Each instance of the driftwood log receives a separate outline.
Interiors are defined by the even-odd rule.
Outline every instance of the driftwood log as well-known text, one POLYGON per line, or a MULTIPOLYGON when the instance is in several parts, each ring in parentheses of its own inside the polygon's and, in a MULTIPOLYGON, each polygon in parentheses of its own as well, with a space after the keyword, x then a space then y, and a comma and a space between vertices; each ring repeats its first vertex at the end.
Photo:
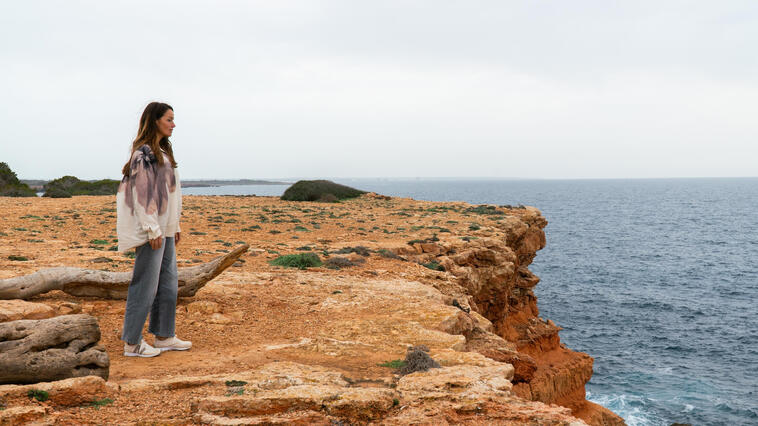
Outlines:
POLYGON ((100 329, 96 318, 89 315, 80 314, 60 316, 41 320, 22 320, 0 323, 0 384, 24 384, 59 380, 90 375, 95 375, 107 380, 109 373, 109 357, 104 347, 98 345, 100 338, 100 329))
MULTIPOLYGON (((132 271, 126 272, 112 272, 70 267, 56 267, 43 269, 28 275, 4 279, 0 279, 0 299, 25 299, 54 290, 61 290, 73 296, 88 296, 109 299, 126 299, 128 289, 132 276, 132 271)), ((216 277, 227 268, 236 262, 239 257, 248 250, 249 245, 245 244, 233 250, 224 256, 217 257, 209 262, 192 267, 178 268, 178 297, 191 297, 209 281, 216 277)))

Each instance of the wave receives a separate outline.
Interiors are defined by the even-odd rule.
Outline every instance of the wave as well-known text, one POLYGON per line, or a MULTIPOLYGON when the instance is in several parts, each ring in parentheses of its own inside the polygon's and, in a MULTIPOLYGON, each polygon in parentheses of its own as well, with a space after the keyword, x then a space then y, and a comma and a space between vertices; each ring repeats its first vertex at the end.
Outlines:
POLYGON ((596 395, 587 392, 587 399, 609 409, 623 418, 628 426, 655 426, 667 424, 663 419, 658 418, 647 409, 651 401, 647 398, 637 396, 622 394, 596 395))

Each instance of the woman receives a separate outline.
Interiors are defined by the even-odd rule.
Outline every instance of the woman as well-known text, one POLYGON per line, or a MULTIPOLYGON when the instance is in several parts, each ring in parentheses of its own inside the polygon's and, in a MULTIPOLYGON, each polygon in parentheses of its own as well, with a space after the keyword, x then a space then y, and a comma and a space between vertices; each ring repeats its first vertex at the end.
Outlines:
POLYGON ((122 336, 125 356, 154 357, 167 350, 186 350, 191 348, 191 342, 181 340, 175 336, 175 319, 178 287, 175 245, 180 242, 181 188, 171 143, 168 139, 172 134, 174 127, 174 112, 171 106, 165 103, 151 102, 145 109, 140 119, 138 135, 132 145, 130 159, 123 168, 123 177, 117 193, 117 227, 119 252, 136 247, 136 255, 132 279, 128 291, 122 336), (149 312, 149 332, 156 336, 154 347, 145 342, 141 333, 149 312))

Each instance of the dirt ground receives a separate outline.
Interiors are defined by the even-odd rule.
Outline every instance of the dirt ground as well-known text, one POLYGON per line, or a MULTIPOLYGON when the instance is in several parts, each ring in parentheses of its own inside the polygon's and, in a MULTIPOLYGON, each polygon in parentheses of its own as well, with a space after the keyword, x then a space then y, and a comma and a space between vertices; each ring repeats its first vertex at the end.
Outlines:
MULTIPOLYGON (((230 378, 278 360, 323 366, 336 370, 356 386, 381 386, 394 380, 393 369, 379 365, 403 357, 408 346, 423 343, 438 351, 457 345, 454 337, 432 330, 453 310, 434 286, 440 287, 444 273, 416 263, 393 258, 380 250, 407 246, 414 240, 502 237, 502 232, 493 225, 498 218, 464 203, 440 203, 367 196, 337 204, 285 202, 273 197, 185 196, 181 223, 183 239, 176 249, 179 268, 211 260, 246 242, 252 247, 239 261, 190 298, 180 298, 177 311, 177 336, 194 342, 191 351, 169 352, 150 359, 124 357, 120 337, 125 301, 81 298, 54 291, 29 300, 55 305, 66 301, 81 305, 82 312, 97 316, 102 334, 101 342, 110 354, 110 382, 122 386, 139 379, 157 380, 181 376, 225 375, 230 378), (322 267, 299 270, 273 266, 268 262, 280 255, 313 252, 322 258, 347 257, 357 265, 340 269, 322 267), (369 255, 334 252, 351 247, 366 247, 369 255)), ((116 251, 115 196, 79 196, 69 199, 24 199, 0 198, 0 279, 23 275, 46 267, 71 266, 112 271, 130 271, 134 258, 116 251)), ((117 397, 112 403, 99 407, 56 407, 47 419, 59 423, 183 423, 191 421, 191 400, 205 395, 223 395, 228 391, 222 383, 160 392, 135 392, 117 397)))

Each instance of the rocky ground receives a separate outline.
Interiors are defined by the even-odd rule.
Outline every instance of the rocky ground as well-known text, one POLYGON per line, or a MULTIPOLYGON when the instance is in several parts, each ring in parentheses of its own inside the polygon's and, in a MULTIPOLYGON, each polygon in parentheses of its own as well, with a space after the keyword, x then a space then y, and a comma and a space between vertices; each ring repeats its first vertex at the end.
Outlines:
MULTIPOLYGON (((177 335, 194 343, 188 352, 168 352, 150 359, 124 357, 120 335, 125 301, 73 297, 58 290, 23 301, 0 301, 0 322, 24 318, 40 318, 80 312, 98 317, 102 343, 111 358, 108 382, 94 376, 44 384, 0 386, 0 423, 27 421, 64 424, 195 423, 228 424, 455 424, 622 424, 620 417, 584 399, 584 385, 592 373, 592 358, 564 347, 558 337, 559 326, 539 317, 532 289, 540 280, 527 269, 539 249, 544 248, 546 222, 537 209, 473 206, 463 203, 424 202, 371 195, 337 204, 285 202, 273 197, 184 196, 182 240, 177 249, 179 268, 206 262, 244 243, 252 247, 239 261, 191 297, 178 300, 177 335), (395 368, 411 346, 424 345, 442 368, 400 376, 395 368), (273 266, 268 262, 281 255, 313 252, 329 264, 303 270, 273 266), (50 399, 42 402, 28 396, 30 390, 47 390, 50 399)), ((116 251, 115 196, 80 196, 69 199, 0 198, 0 279, 29 274, 46 267, 71 266, 112 271, 131 271, 133 257, 116 251)))

